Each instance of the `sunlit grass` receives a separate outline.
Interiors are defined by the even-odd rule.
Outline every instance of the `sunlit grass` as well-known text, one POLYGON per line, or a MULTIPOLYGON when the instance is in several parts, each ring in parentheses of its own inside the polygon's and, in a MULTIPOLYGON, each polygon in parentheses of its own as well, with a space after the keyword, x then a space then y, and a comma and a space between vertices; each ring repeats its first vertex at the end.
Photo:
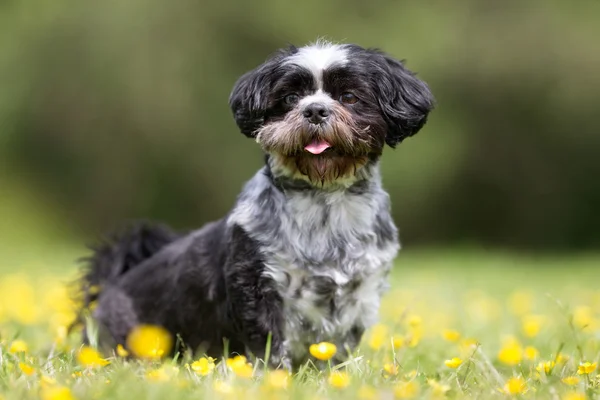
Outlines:
POLYGON ((597 363, 600 356, 600 288, 598 284, 600 256, 532 258, 470 251, 446 252, 432 250, 424 253, 403 253, 399 259, 392 277, 392 288, 381 306, 381 322, 366 333, 361 346, 343 365, 332 365, 327 360, 336 352, 345 352, 326 343, 316 344, 311 350, 314 359, 290 376, 284 371, 269 371, 261 361, 232 356, 224 361, 207 358, 200 354, 179 354, 176 359, 164 358, 162 350, 153 348, 147 332, 160 332, 148 328, 127 346, 135 352, 148 355, 144 360, 129 359, 126 349, 121 348, 103 353, 80 345, 80 331, 67 337, 66 326, 73 317, 73 306, 64 285, 74 277, 75 271, 51 265, 46 268, 12 269, 4 264, 0 282, 0 391, 5 399, 35 398, 54 399, 120 398, 239 398, 252 399, 299 398, 303 399, 346 398, 374 399, 385 398, 498 398, 509 397, 567 399, 582 399, 600 395, 597 363), (43 271, 62 271, 59 276, 43 271))

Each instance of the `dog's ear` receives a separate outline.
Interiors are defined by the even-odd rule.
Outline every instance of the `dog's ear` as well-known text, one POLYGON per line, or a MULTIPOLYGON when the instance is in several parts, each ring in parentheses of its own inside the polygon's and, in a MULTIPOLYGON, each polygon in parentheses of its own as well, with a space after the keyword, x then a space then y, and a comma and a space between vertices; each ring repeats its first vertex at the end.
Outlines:
POLYGON ((370 50, 372 58, 373 84, 377 92, 378 101, 388 126, 388 132, 386 138, 386 143, 393 148, 404 139, 417 133, 427 121, 428 113, 434 108, 434 99, 426 83, 417 78, 414 73, 405 68, 403 63, 377 50, 370 50))
POLYGON ((285 51, 281 51, 273 55, 264 63, 253 70, 248 72, 238 79, 229 97, 229 104, 234 116, 236 122, 242 133, 249 137, 254 137, 257 129, 261 127, 264 122, 265 113, 269 102, 269 94, 275 81, 281 73, 281 63, 284 58, 291 50, 285 51))

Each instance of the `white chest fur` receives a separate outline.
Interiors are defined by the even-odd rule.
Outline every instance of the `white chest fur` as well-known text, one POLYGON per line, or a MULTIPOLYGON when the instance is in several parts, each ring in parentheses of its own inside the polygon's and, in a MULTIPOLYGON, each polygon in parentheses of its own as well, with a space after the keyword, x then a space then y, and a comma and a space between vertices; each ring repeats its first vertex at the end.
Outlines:
POLYGON ((230 223, 240 224, 252 238, 259 242, 265 268, 263 274, 274 280, 284 302, 285 328, 286 340, 291 353, 300 356, 306 352, 309 344, 323 340, 334 341, 343 337, 354 327, 367 328, 376 321, 381 296, 387 285, 385 281, 393 260, 399 248, 396 231, 389 215, 388 197, 377 181, 358 191, 298 191, 282 192, 268 187, 264 177, 255 177, 246 191, 255 194, 241 199, 230 218, 230 223), (267 190, 270 194, 269 202, 259 201, 267 190))

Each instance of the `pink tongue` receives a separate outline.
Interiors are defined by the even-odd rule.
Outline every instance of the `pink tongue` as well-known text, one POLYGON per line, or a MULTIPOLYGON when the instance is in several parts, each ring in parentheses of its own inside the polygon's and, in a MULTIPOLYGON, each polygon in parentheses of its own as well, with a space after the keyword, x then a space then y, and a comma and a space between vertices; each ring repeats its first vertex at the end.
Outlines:
POLYGON ((307 151, 313 154, 317 155, 322 153, 327 149, 331 147, 331 145, 327 142, 325 141, 315 140, 312 142, 304 148, 307 151))

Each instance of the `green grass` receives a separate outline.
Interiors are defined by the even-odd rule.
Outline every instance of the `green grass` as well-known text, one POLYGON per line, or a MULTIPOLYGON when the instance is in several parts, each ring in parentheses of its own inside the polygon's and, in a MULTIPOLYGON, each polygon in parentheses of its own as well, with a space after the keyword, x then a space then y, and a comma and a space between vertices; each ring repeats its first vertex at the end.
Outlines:
POLYGON ((392 288, 381 305, 381 324, 367 333, 360 348, 341 366, 307 364, 291 378, 287 389, 277 389, 270 382, 269 373, 260 361, 253 362, 254 378, 241 378, 219 361, 210 376, 200 376, 185 365, 201 356, 180 355, 178 360, 158 362, 128 360, 104 353, 111 363, 99 368, 83 368, 77 361, 79 331, 65 340, 57 340, 57 330, 70 316, 62 284, 74 276, 66 261, 81 255, 63 250, 27 268, 0 267, 0 342, 0 392, 5 399, 40 398, 66 399, 66 393, 55 389, 64 386, 75 399, 138 399, 258 398, 340 399, 353 398, 373 399, 401 397, 432 398, 441 391, 446 398, 501 398, 509 396, 500 391, 512 377, 521 377, 525 385, 519 398, 564 399, 580 394, 593 398, 599 397, 597 370, 587 376, 576 374, 581 361, 597 362, 600 355, 600 289, 598 285, 600 255, 562 256, 530 256, 469 250, 453 251, 434 250, 401 253, 392 276, 392 288), (328 382, 333 370, 344 372, 350 378, 347 388, 335 388, 328 382), (29 346, 27 353, 9 353, 15 338, 23 339, 29 346), (450 329, 460 333, 460 339, 454 342, 444 339, 443 332, 450 329), (446 366, 444 361, 458 356, 463 362, 456 370, 446 366), (537 349, 538 357, 529 360, 524 354, 527 347, 537 349), (579 383, 569 386, 561 380, 570 376, 579 376, 579 383), (536 369, 540 362, 550 362, 547 374, 536 369), (28 377, 19 366, 19 362, 34 367, 28 377), (510 366, 500 354, 501 349, 516 362, 510 366), (471 339, 478 345, 468 346, 464 339, 471 339), (398 347, 392 347, 393 337, 398 347))

